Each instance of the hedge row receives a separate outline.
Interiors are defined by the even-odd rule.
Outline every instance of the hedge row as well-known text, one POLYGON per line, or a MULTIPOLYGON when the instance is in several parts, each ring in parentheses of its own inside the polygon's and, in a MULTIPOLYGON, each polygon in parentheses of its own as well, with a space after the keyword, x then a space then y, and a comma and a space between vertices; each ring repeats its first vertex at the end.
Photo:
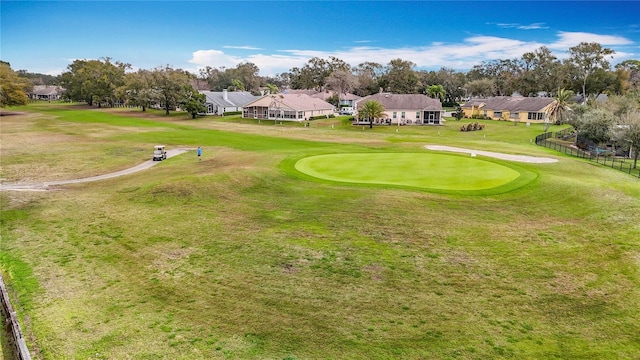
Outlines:
POLYGON ((242 111, 231 111, 227 112, 225 112, 224 111, 223 116, 238 115, 241 115, 242 113, 242 111))
POLYGON ((334 118, 335 116, 334 114, 331 114, 327 115, 323 115, 313 116, 308 119, 310 120, 317 120, 321 119, 334 118))

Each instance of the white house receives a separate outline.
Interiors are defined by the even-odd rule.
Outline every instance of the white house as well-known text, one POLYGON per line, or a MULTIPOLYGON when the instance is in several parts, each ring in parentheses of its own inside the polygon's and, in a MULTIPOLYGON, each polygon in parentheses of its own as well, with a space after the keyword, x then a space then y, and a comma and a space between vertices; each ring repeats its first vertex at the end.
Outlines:
POLYGON ((321 99, 311 97, 304 94, 275 94, 271 95, 266 95, 256 100, 245 105, 243 109, 243 118, 263 119, 289 121, 300 121, 309 120, 311 117, 324 115, 329 116, 334 114, 334 106, 321 99))
POLYGON ((441 125, 444 123, 442 106, 439 100, 431 98, 422 94, 402 94, 378 93, 363 98, 357 101, 355 111, 366 102, 372 100, 376 101, 384 106, 386 117, 382 119, 376 119, 373 123, 405 125, 409 124, 426 125, 441 125))
POLYGON ((207 108, 206 115, 222 115, 226 112, 242 111, 243 106, 257 99, 259 97, 245 91, 229 92, 226 89, 221 92, 205 91, 200 92, 206 96, 205 104, 207 108))

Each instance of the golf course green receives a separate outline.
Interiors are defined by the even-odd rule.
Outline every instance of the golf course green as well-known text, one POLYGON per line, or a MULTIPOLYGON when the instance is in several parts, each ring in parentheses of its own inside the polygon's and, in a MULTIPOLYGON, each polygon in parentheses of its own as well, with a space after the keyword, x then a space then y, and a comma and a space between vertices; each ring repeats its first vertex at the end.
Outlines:
POLYGON ((430 190, 459 191, 472 191, 493 189, 507 184, 519 178, 520 172, 512 168, 493 162, 472 157, 453 155, 416 153, 343 153, 312 156, 301 159, 295 163, 295 167, 298 171, 320 179, 339 182, 401 186, 430 190))

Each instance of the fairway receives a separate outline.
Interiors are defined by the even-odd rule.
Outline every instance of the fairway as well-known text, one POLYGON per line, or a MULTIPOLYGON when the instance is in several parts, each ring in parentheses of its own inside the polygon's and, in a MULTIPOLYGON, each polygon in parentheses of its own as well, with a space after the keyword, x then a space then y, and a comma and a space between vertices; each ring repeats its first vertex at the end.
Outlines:
MULTIPOLYGON (((0 186, 0 270, 29 348, 37 359, 467 359, 636 359, 640 349, 640 225, 640 184, 635 177, 540 147, 529 141, 543 125, 518 126, 505 122, 488 122, 485 134, 461 133, 455 121, 439 127, 354 129, 349 122, 312 123, 311 127, 236 122, 238 117, 209 117, 196 120, 163 115, 161 110, 86 109, 83 105, 35 103, 20 109, 25 114, 1 117, 2 184, 51 184, 46 191, 16 191, 0 186), (203 148, 201 160, 190 150, 138 172, 121 173, 149 160, 155 144, 165 144, 168 150, 203 148), (516 162, 513 158, 557 158, 554 163, 516 162), (452 148, 473 151, 477 156, 443 150, 452 148), (510 156, 505 159, 490 158, 487 151, 510 156)), ((0 335, 0 358, 13 358, 2 352, 6 342, 0 335)))
POLYGON ((439 190, 468 191, 490 189, 504 185, 520 177, 520 172, 505 166, 476 158, 437 154, 409 153, 383 153, 379 154, 363 153, 350 153, 348 154, 332 154, 307 157, 298 161, 295 166, 297 170, 317 178, 333 181, 353 183, 374 184, 381 184, 439 190))

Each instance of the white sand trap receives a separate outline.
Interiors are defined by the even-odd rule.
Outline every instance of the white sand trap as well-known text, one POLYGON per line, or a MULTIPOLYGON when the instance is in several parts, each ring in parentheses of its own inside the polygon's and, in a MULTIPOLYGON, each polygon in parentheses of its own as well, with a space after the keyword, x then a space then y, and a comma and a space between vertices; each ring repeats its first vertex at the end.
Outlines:
POLYGON ((533 156, 519 155, 508 154, 495 152, 467 149, 447 146, 437 145, 427 145, 424 147, 430 150, 441 151, 446 151, 462 153, 468 153, 472 156, 479 155, 512 161, 528 163, 554 163, 559 161, 553 158, 537 157, 533 156))

